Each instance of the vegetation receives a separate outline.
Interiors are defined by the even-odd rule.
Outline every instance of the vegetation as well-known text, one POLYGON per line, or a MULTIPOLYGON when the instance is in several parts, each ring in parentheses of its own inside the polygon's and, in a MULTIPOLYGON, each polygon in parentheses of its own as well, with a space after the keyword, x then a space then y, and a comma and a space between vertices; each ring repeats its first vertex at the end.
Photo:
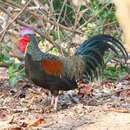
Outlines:
MULTIPOLYGON (((8 67, 8 72, 11 84, 11 85, 15 85, 18 80, 25 77, 23 63, 21 55, 19 55, 18 49, 16 44, 19 37, 19 31, 21 27, 26 26, 32 27, 38 35, 37 36, 41 44, 41 48, 44 51, 48 51, 52 53, 64 55, 72 55, 76 47, 86 39, 94 35, 99 34, 110 34, 120 39, 122 33, 115 15, 115 5, 109 0, 104 1, 102 0, 92 0, 80 1, 76 3, 75 0, 30 0, 26 2, 26 0, 0 0, 0 22, 3 24, 0 24, 0 33, 2 34, 0 38, 0 66, 4 66, 8 67)), ((114 68, 107 68, 104 73, 105 78, 113 77, 114 80, 121 73, 127 72, 126 69, 118 69, 118 71, 114 68)))

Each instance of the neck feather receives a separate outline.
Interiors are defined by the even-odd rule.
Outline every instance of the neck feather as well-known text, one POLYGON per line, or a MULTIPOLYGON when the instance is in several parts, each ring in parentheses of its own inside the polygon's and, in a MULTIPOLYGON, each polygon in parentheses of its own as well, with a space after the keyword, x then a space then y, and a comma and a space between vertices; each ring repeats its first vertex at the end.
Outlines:
POLYGON ((38 43, 35 37, 35 35, 31 35, 31 39, 29 44, 27 48, 27 54, 29 54, 33 57, 32 58, 36 60, 41 59, 41 58, 43 54, 43 51, 42 53, 39 47, 38 48, 38 43))

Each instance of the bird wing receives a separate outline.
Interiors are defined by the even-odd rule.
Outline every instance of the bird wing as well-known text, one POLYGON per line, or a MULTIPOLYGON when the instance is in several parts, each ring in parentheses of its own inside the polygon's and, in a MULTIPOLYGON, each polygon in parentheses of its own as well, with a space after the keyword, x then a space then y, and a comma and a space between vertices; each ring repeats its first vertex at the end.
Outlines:
POLYGON ((56 59, 44 59, 44 61, 43 59, 41 63, 43 68, 45 72, 51 75, 58 75, 56 76, 61 75, 64 73, 64 65, 63 64, 60 60, 56 59))
POLYGON ((77 56, 65 57, 60 57, 53 55, 50 54, 48 58, 47 57, 45 58, 41 61, 41 65, 43 69, 47 74, 61 77, 63 76, 67 77, 71 79, 76 78, 74 79, 79 79, 82 75, 84 71, 85 66, 84 62, 81 57, 77 56))

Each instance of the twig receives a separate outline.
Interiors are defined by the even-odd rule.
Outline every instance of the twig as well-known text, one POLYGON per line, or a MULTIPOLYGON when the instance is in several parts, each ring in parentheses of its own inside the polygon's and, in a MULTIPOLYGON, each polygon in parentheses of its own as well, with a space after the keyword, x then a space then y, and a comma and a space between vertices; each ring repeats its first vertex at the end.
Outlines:
MULTIPOLYGON (((6 14, 4 15, 2 20, 3 20, 2 28, 5 28, 8 23, 9 19, 9 18, 8 14, 6 14)), ((6 9, 9 11, 13 10, 9 7, 6 9)))
MULTIPOLYGON (((48 18, 47 14, 45 14, 42 16, 34 12, 30 12, 30 10, 26 9, 25 12, 27 12, 31 14, 31 15, 37 19, 37 18, 43 20, 41 21, 45 21, 45 23, 49 23, 48 22, 55 26, 70 32, 81 34, 82 34, 82 32, 78 30, 73 28, 74 27, 69 28, 61 24, 56 22, 55 20, 51 18, 52 19, 48 19, 48 18)), ((16 19, 16 22, 21 25, 23 26, 32 27, 35 31, 36 32, 42 36, 44 37, 55 46, 59 49, 60 52, 62 50, 65 55, 67 55, 66 51, 63 49, 61 49, 60 45, 59 45, 53 41, 49 34, 47 33, 49 32, 45 32, 45 33, 40 31, 35 27, 32 26, 34 25, 31 26, 18 19, 16 19)), ((5 8, 4 11, 5 12, 11 15, 8 15, 13 19, 11 14, 7 11, 6 10, 5 8)), ((14 7, 15 4, 11 2, 11 3, 14 7)), ((21 7, 17 6, 15 7, 19 8, 21 7)))
POLYGON ((40 4, 38 0, 33 0, 36 6, 36 7, 40 8, 40 4))
POLYGON ((21 52, 21 55, 15 54, 11 53, 13 54, 10 54, 10 56, 18 59, 21 61, 25 60, 24 59, 24 56, 21 52))
POLYGON ((6 32, 10 26, 10 25, 14 23, 15 20, 16 22, 16 20, 24 11, 27 7, 31 1, 32 0, 29 0, 25 5, 23 8, 22 10, 21 8, 21 10, 11 21, 5 28, 2 32, 3 33, 0 39, 0 43, 2 41, 6 33, 6 32))
POLYGON ((96 11, 96 14, 83 24, 79 27, 81 29, 82 28, 92 21, 102 10, 108 6, 108 4, 107 4, 101 8, 97 13, 96 11))
POLYGON ((44 16, 46 15, 42 16, 37 14, 33 12, 30 12, 32 15, 38 18, 42 19, 46 22, 48 22, 52 24, 57 27, 58 26, 62 29, 63 29, 70 32, 81 34, 83 34, 83 32, 77 29, 75 29, 72 27, 67 27, 59 23, 58 23, 53 19, 48 19, 48 16, 44 16))
POLYGON ((50 5, 50 10, 53 15, 54 10, 53 5, 53 0, 48 0, 48 1, 50 5))
POLYGON ((79 23, 79 19, 78 19, 80 12, 80 5, 77 10, 74 11, 76 12, 75 15, 76 13, 75 18, 74 28, 76 28, 78 23, 79 23))
MULTIPOLYGON (((41 36, 46 38, 46 39, 56 47, 58 48, 61 53, 62 54, 60 45, 59 45, 52 40, 47 32, 45 33, 44 33, 40 31, 35 27, 32 25, 28 25, 30 24, 25 23, 18 19, 16 19, 16 22, 22 26, 30 27, 31 28, 41 36)), ((13 18, 11 17, 13 16, 9 13, 11 12, 9 12, 4 8, 1 6, 0 5, 0 9, 9 15, 9 17, 13 18)), ((65 55, 68 55, 66 51, 63 49, 62 50, 65 55)), ((38 16, 36 18, 40 19, 38 16)))
MULTIPOLYGON (((39 15, 33 12, 30 12, 30 9, 28 9, 24 10, 31 14, 37 18, 43 19, 44 21, 49 22, 55 26, 57 27, 58 26, 62 29, 63 29, 70 32, 81 34, 83 34, 83 32, 77 29, 72 28, 74 27, 69 28, 71 27, 67 27, 59 23, 58 23, 53 19, 48 19, 48 16, 44 14, 44 16, 39 15)), ((10 3, 14 5, 13 6, 16 4, 12 3, 10 3)), ((21 8, 17 6, 15 6, 18 8, 21 8)), ((45 8, 41 6, 40 8, 45 8)), ((47 12, 45 9, 43 10, 46 12, 47 12)), ((40 3, 41 5, 43 4, 41 3, 40 3)), ((29 8, 30 8, 30 7, 29 6, 29 8)))
POLYGON ((67 1, 68 0, 64 0, 63 4, 61 8, 59 16, 57 20, 57 23, 59 23, 63 10, 65 5, 67 1))
POLYGON ((4 67, 8 68, 9 66, 9 65, 4 63, 0 63, 0 67, 4 67))

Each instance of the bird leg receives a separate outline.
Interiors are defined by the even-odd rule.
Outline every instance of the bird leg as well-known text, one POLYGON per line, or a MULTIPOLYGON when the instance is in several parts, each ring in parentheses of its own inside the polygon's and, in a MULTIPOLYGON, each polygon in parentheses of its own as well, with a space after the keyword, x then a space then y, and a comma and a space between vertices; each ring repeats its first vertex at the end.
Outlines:
POLYGON ((58 100, 59 97, 57 95, 54 100, 55 100, 54 105, 54 110, 57 110, 58 100))
POLYGON ((54 110, 57 110, 58 98, 60 97, 56 96, 53 95, 51 99, 51 106, 53 106, 54 110))
POLYGON ((55 101, 55 97, 56 96, 52 95, 51 101, 51 105, 52 107, 55 101))
POLYGON ((51 107, 52 105, 55 111, 57 110, 58 100, 59 96, 58 98, 59 91, 56 90, 54 91, 55 90, 51 91, 52 96, 51 101, 51 107))

